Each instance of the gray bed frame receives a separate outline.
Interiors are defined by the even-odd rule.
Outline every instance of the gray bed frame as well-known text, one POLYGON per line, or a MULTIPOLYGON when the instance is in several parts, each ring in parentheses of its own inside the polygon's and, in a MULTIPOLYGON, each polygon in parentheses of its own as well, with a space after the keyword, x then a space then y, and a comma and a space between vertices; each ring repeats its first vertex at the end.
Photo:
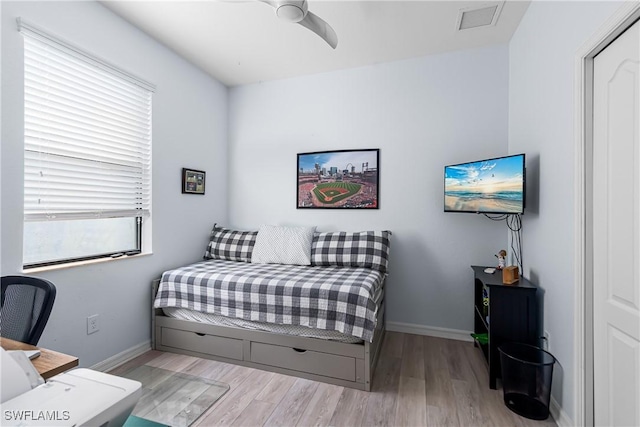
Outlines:
MULTIPOLYGON (((161 309, 152 308, 152 344, 154 349, 205 358, 304 378, 362 390, 370 391, 374 371, 385 334, 384 282, 383 289, 376 301, 377 307, 377 324, 372 343, 364 342, 354 344, 225 326, 212 325, 204 323, 166 317, 161 309)), ((152 302, 155 298, 160 280, 152 281, 152 302)))

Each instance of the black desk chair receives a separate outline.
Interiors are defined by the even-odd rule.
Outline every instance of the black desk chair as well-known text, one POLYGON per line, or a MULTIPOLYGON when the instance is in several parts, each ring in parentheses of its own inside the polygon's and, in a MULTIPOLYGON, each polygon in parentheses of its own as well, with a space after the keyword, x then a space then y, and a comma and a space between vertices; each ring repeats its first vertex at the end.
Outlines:
POLYGON ((56 289, 53 283, 45 279, 26 276, 2 276, 1 281, 0 330, 0 336, 33 345, 37 345, 49 318, 54 302, 56 294, 56 289))

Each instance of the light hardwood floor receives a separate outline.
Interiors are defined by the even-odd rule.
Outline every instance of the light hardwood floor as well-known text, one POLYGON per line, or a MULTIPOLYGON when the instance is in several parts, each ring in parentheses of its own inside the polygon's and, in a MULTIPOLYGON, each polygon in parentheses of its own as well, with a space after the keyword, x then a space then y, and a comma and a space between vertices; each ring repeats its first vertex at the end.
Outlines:
POLYGON ((224 363, 177 354, 150 351, 110 372, 116 375, 144 364, 204 377, 229 384, 231 389, 193 425, 202 427, 223 425, 246 426, 329 426, 513 426, 517 427, 538 426, 557 426, 551 417, 545 421, 534 421, 518 416, 505 407, 502 398, 502 390, 489 390, 487 366, 479 350, 470 343, 401 333, 387 332, 374 378, 372 392, 366 392, 224 363))

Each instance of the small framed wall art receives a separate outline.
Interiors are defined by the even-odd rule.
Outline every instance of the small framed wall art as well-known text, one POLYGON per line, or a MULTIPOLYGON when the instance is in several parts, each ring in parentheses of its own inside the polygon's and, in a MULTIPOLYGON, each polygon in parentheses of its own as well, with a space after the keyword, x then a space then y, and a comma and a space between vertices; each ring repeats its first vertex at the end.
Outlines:
POLYGON ((379 209, 379 149, 361 149, 359 150, 343 150, 303 153, 297 154, 297 209, 379 209))
POLYGON ((205 195, 205 178, 206 172, 197 170, 186 168, 182 168, 182 194, 196 194, 205 195))

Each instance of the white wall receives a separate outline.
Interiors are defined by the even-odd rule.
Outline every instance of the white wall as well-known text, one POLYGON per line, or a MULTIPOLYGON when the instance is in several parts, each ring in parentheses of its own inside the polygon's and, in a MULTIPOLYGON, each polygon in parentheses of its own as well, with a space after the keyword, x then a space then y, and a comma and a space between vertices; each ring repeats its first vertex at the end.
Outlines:
POLYGON ((619 2, 532 2, 509 45, 509 152, 526 152, 536 167, 532 169, 533 186, 539 188, 534 204, 524 217, 524 243, 525 275, 538 284, 544 292, 544 328, 550 332, 550 350, 558 359, 553 387, 553 396, 569 416, 574 418, 573 384, 576 369, 573 365, 574 330, 573 326, 574 300, 573 241, 574 161, 574 64, 576 51, 605 21, 620 6, 619 2))
POLYGON ((54 281, 58 292, 51 318, 40 342, 43 346, 78 356, 81 366, 90 366, 150 339, 150 281, 166 269, 198 260, 202 257, 210 229, 215 221, 225 222, 227 213, 227 88, 147 36, 96 2, 4 2, 2 6, 2 223, 2 274, 20 273, 22 264, 22 216, 23 192, 20 184, 23 168, 23 40, 16 27, 16 17, 20 17, 158 86, 153 98, 153 200, 153 255, 36 274, 54 281), (181 167, 188 167, 207 171, 207 195, 181 195, 181 167), (100 314, 100 332, 86 336, 86 316, 100 314))
POLYGON ((506 246, 506 228, 478 215, 443 213, 443 165, 507 154, 508 86, 508 56, 507 45, 445 54, 342 71, 232 88, 230 92, 229 147, 229 220, 233 226, 255 229, 264 223, 275 224, 317 225, 320 230, 349 230, 388 229, 393 231, 388 289, 388 321, 462 330, 472 330, 472 264, 489 265, 495 262, 494 254, 506 246), (296 210, 296 153, 351 148, 380 148, 380 210, 296 210))

